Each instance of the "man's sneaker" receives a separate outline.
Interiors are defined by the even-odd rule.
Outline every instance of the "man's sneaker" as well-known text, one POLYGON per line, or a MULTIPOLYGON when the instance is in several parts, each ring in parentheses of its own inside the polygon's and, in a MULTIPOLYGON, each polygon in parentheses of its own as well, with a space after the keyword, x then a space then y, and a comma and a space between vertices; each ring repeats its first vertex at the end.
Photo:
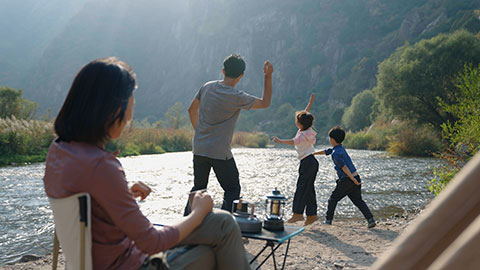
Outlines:
POLYGON ((332 225, 332 219, 328 219, 324 221, 324 224, 328 225, 332 225))
POLYGON ((369 219, 368 218, 368 223, 367 227, 370 228, 372 228, 376 226, 376 223, 373 217, 369 219))

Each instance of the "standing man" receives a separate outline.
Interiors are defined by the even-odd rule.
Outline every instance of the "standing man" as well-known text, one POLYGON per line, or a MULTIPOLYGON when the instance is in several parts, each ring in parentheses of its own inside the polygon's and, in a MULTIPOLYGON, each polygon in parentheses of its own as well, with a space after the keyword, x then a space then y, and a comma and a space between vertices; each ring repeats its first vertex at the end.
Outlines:
MULTIPOLYGON (((221 208, 231 212, 233 200, 238 199, 240 194, 239 173, 231 151, 231 143, 235 126, 239 116, 241 109, 263 109, 269 107, 272 94, 272 78, 273 66, 268 60, 264 64, 264 87, 263 94, 261 99, 234 88, 243 76, 246 64, 239 54, 232 54, 223 61, 223 80, 211 81, 205 84, 199 89, 188 110, 191 123, 195 131, 193 143, 194 186, 191 191, 207 188, 210 171, 212 167, 220 184, 224 191, 224 200, 221 208)), ((184 213, 187 215, 190 211, 188 203, 184 213)))

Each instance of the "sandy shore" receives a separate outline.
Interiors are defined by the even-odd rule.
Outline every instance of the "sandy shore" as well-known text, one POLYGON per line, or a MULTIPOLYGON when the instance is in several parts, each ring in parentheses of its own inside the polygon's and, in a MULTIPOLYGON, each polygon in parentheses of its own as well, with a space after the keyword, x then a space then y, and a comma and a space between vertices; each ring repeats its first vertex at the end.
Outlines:
MULTIPOLYGON (((392 217, 388 219, 378 221, 378 225, 372 229, 367 229, 365 221, 335 220, 333 225, 324 225, 320 220, 306 228, 304 232, 292 238, 285 269, 368 269, 382 253, 390 246, 392 242, 417 215, 409 215, 392 217)), ((12 269, 25 270, 29 269, 42 270, 51 269, 52 257, 48 255, 43 257, 24 258, 27 262, 20 262, 10 265, 0 267, 0 269, 8 270, 12 269)), ((250 260, 264 245, 264 241, 256 240, 250 240, 245 246, 250 260)), ((286 245, 282 245, 276 252, 277 262, 280 268, 286 245)), ((273 269, 273 263, 270 258, 260 269, 273 269)), ((61 255, 58 269, 64 269, 63 257, 61 255)), ((254 262, 252 269, 258 267, 258 262, 254 262)), ((261 255, 258 261, 262 261, 265 255, 261 255)), ((296 225, 304 225, 299 221, 296 225)))
MULTIPOLYGON (((410 216, 403 216, 380 221, 376 227, 372 229, 367 229, 366 222, 358 221, 336 221, 331 225, 327 225, 323 224, 319 221, 307 227, 305 231, 291 239, 291 241, 285 268, 292 269, 368 269, 382 253, 390 246, 393 241, 405 228, 414 217, 410 216)), ((256 240, 250 240, 246 247, 247 251, 251 254, 257 254, 263 246, 264 242, 256 240)), ((285 249, 285 245, 276 251, 277 266, 281 267, 283 256, 285 249)), ((274 269, 272 260, 268 259, 262 269, 274 269)), ((256 268, 257 264, 252 269, 256 268)))

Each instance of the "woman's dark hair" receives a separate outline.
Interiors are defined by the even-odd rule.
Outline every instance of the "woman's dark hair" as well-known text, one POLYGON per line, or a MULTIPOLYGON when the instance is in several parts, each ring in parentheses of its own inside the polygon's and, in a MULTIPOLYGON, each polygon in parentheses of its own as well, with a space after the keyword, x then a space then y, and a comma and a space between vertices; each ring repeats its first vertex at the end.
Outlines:
POLYGON ((240 55, 238 54, 232 54, 225 58, 223 64, 225 72, 225 76, 231 78, 236 78, 243 74, 245 70, 246 65, 244 61, 240 55))
POLYGON ((300 111, 296 112, 296 119, 302 126, 304 131, 305 130, 309 128, 313 125, 314 117, 310 112, 304 111, 300 111))
POLYGON ((338 144, 342 143, 345 137, 345 133, 344 129, 339 126, 335 126, 329 131, 328 135, 329 137, 334 139, 338 144))
POLYGON ((109 137, 108 131, 117 119, 121 121, 124 119, 129 99, 136 86, 136 76, 130 66, 124 62, 114 57, 96 59, 89 63, 81 69, 74 79, 71 87, 63 105, 55 121, 54 126, 56 132, 60 140, 69 142, 74 141, 96 144, 105 142, 109 137))

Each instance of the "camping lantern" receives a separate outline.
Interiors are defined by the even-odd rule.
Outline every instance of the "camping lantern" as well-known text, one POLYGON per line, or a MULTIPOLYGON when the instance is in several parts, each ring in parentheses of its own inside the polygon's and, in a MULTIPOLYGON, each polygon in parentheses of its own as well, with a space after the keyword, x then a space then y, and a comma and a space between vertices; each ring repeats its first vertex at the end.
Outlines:
POLYGON ((284 214, 284 208, 287 198, 283 195, 275 188, 271 194, 266 194, 265 207, 265 211, 264 228, 271 231, 284 231, 284 224, 283 220, 284 214))

